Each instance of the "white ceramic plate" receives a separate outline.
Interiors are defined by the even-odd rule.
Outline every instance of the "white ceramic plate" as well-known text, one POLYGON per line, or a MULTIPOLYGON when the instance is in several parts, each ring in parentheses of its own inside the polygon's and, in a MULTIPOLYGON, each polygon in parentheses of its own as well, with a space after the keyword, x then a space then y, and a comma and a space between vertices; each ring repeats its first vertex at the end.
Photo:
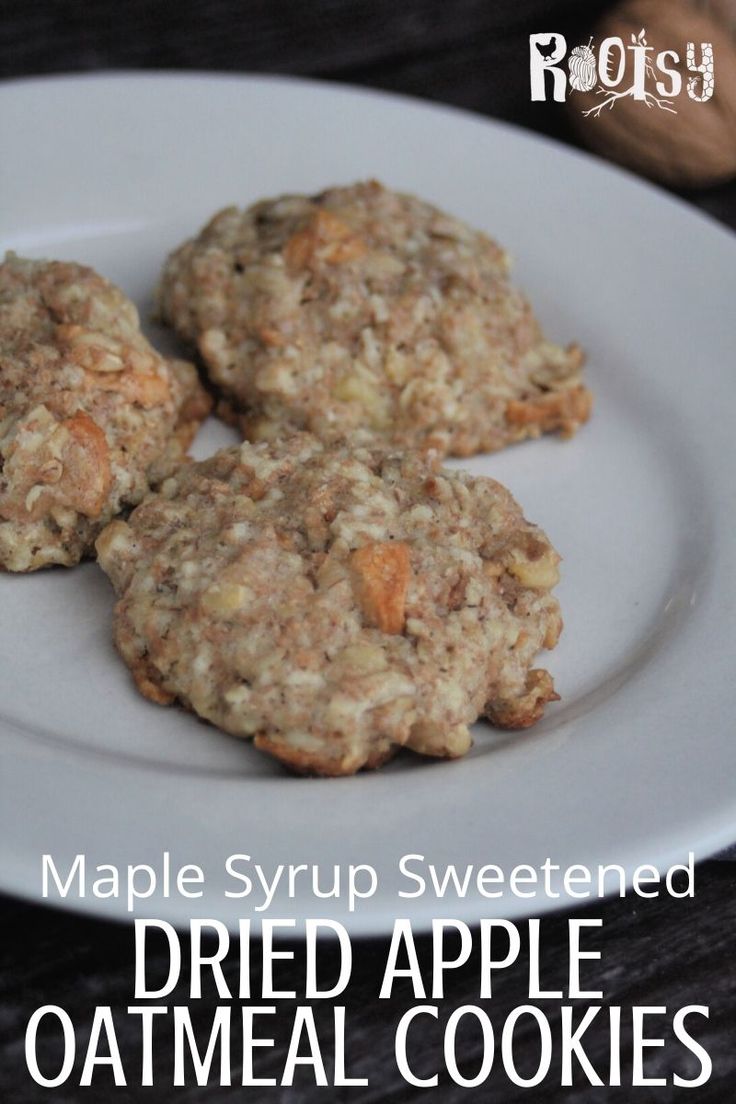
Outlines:
MULTIPOLYGON (((0 579, 1 888, 39 900, 41 854, 51 852, 60 868, 83 851, 88 865, 174 862, 202 865, 208 894, 196 902, 156 894, 144 913, 184 923, 189 916, 246 917, 257 899, 225 899, 224 859, 243 852, 271 873, 278 864, 319 864, 325 885, 334 865, 371 864, 379 872, 379 890, 350 916, 346 900, 316 900, 300 875, 295 898, 281 894, 268 916, 335 916, 362 933, 385 931, 394 916, 409 915, 421 926, 434 916, 520 915, 558 905, 555 899, 399 898, 398 857, 416 852, 437 866, 496 863, 507 871, 519 863, 659 865, 712 852, 736 837, 736 753, 732 717, 736 558, 734 554, 734 238, 681 203, 599 162, 528 134, 460 112, 378 94, 291 80, 202 77, 117 76, 24 82, 0 88, 0 247, 90 263, 122 286, 146 310, 165 253, 222 205, 372 176, 427 198, 497 236, 516 255, 516 280, 527 290, 552 337, 580 340, 589 352, 589 380, 597 398, 594 419, 571 443, 547 439, 469 462, 472 471, 492 474, 510 487, 564 555, 563 606, 567 629, 549 663, 563 698, 529 734, 508 737, 478 725, 474 750, 463 762, 430 764, 406 756, 378 773, 337 781, 303 780, 180 711, 152 706, 138 697, 110 642, 111 590, 96 566, 0 579)), ((88 897, 66 903, 110 915, 125 915, 125 902, 88 897)), ((229 431, 212 423, 197 441, 198 456, 229 440, 229 431)))

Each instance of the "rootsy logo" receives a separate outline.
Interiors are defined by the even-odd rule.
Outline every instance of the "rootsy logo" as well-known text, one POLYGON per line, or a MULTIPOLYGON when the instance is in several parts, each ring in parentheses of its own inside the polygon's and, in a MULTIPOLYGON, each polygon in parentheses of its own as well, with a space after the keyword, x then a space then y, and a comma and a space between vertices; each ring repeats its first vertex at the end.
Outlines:
POLYGON ((596 95, 601 97, 600 101, 583 111, 584 115, 598 116, 604 108, 613 109, 617 101, 625 97, 640 101, 649 108, 654 107, 677 114, 676 99, 684 90, 693 101, 704 102, 712 97, 714 90, 714 60, 712 43, 684 43, 684 63, 686 71, 683 79, 681 54, 673 48, 657 51, 647 42, 646 32, 643 27, 637 35, 631 34, 629 44, 618 36, 605 37, 596 48, 592 37, 587 45, 578 45, 568 53, 566 38, 560 33, 538 33, 530 35, 530 66, 531 100, 546 101, 550 85, 554 101, 565 101, 568 92, 590 92, 597 86, 596 95))

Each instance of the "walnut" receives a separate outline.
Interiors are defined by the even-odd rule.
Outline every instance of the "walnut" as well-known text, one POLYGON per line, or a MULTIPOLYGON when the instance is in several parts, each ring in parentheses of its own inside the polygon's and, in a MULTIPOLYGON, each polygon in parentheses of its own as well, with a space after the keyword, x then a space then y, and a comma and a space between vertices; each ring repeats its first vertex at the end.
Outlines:
POLYGON ((732 36, 736 36, 736 0, 691 0, 694 4, 708 12, 729 30, 732 36))
MULTIPOLYGON (((567 100, 570 116, 583 141, 600 154, 646 176, 675 187, 702 187, 736 177, 736 46, 725 25, 685 0, 627 0, 605 15, 596 30, 595 41, 599 45, 606 36, 620 36, 626 45, 645 28, 647 46, 653 47, 649 59, 664 50, 675 50, 681 59, 678 67, 683 79, 682 91, 672 101, 660 96, 651 77, 646 78, 651 97, 646 103, 630 95, 613 98, 599 94, 599 85, 587 92, 572 92, 567 100), (713 43, 715 86, 712 98, 704 102, 693 101, 684 89, 691 74, 685 65, 686 43, 713 43), (672 106, 662 109, 653 96, 672 106)), ((631 62, 627 60, 627 72, 615 92, 624 92, 631 83, 631 62)))

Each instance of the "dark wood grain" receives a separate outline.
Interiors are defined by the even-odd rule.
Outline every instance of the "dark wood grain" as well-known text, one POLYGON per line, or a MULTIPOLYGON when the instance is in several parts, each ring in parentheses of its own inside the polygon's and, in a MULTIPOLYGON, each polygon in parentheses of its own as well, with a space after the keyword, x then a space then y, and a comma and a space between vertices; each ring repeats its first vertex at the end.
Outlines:
POLYGON ((551 130, 565 129, 561 111, 530 103, 528 92, 528 34, 553 22, 555 30, 570 33, 578 23, 587 34, 597 15, 607 6, 606 0, 557 0, 553 4, 535 0, 495 3, 484 0, 424 0, 398 4, 393 0, 325 0, 299 5, 290 0, 264 0, 239 4, 230 0, 182 0, 177 4, 132 0, 118 5, 98 0, 84 4, 60 1, 19 5, 0 26, 0 77, 109 68, 203 69, 301 74, 350 81, 435 99, 551 130))
MULTIPOLYGON (((162 0, 131 0, 117 4, 104 0, 81 3, 69 0, 17 4, 0 22, 0 78, 106 69, 164 69, 286 73, 349 82, 420 97, 467 108, 537 130, 572 144, 579 144, 558 104, 531 103, 528 88, 528 34, 551 28, 566 35, 569 42, 585 40, 612 0, 499 0, 455 0, 451 6, 444 0, 318 0, 306 5, 289 0, 181 0, 176 6, 162 0)), ((736 182, 688 197, 722 221, 736 227, 736 182)))
MULTIPOLYGON (((694 1033, 713 1058, 714 1068, 709 1084, 684 1096, 699 1102, 731 1101, 736 1083, 736 1052, 733 1045, 736 1008, 733 963, 736 953, 736 864, 706 863, 696 869, 696 898, 678 901, 618 899, 541 920, 546 987, 564 989, 567 982, 567 937, 569 916, 602 917, 605 926, 588 944, 602 951, 602 959, 586 975, 605 992, 600 1027, 586 1034, 586 1053, 605 1081, 609 1050, 605 1008, 621 1005, 624 1026, 631 1006, 665 1006, 670 1012, 692 1003, 710 1006, 710 1020, 700 1019, 694 1033)), ((7 1040, 0 1049, 5 1099, 21 1104, 44 1098, 25 1072, 22 1048, 24 1028, 33 1009, 48 1001, 64 1006, 79 1027, 78 1040, 83 1047, 95 1004, 111 1004, 124 1066, 135 1074, 140 1067, 139 1025, 124 1014, 133 997, 133 934, 129 926, 89 920, 4 899, 0 903, 6 924, 0 959, 0 1025, 7 1040)), ((388 947, 387 939, 355 941, 353 978, 347 994, 338 1000, 347 1006, 349 1075, 369 1078, 367 1088, 318 1090, 308 1070, 291 1087, 260 1090, 250 1100, 316 1103, 327 1098, 357 1104, 426 1098, 426 1091, 408 1087, 401 1078, 394 1062, 394 1037, 399 1017, 416 1003, 408 980, 399 983, 390 1002, 377 1000, 388 947)), ((67 1089, 54 1089, 53 1100, 68 1104, 147 1100, 227 1104, 247 1098, 241 1088, 172 1088, 171 1049, 164 1037, 154 1050, 154 1089, 115 1088, 104 1070, 82 1097, 78 1088, 80 1061, 67 1089)), ((511 1084, 498 1070, 478 1097, 515 1104, 530 1100, 615 1102, 680 1100, 683 1090, 668 1088, 631 1090, 631 1044, 623 1027, 622 1087, 592 1088, 580 1077, 572 1089, 559 1088, 559 1069, 555 1068, 534 1093, 511 1084)), ((450 975, 439 1017, 443 1025, 453 1009, 465 1004, 481 1005, 499 1026, 511 1010, 528 1002, 528 958, 522 956, 512 969, 498 974, 491 1002, 478 999, 478 955, 450 975)), ((687 1062, 687 1053, 673 1038, 662 1016, 666 1047, 647 1058, 646 1076, 694 1076, 698 1066, 687 1062)), ((259 1076, 280 1078, 294 1005, 302 1001, 280 1001, 275 1048, 258 1061, 259 1076)), ((411 1057, 418 1075, 429 1076, 441 1066, 437 1028, 414 1032, 411 1057)), ((190 1001, 186 980, 161 1004, 190 1004, 195 1022, 205 1039, 219 998, 212 988, 198 1001, 190 1001)), ((326 1063, 331 1053, 332 1001, 313 1003, 326 1063)), ((278 966, 278 985, 300 991, 304 984, 301 950, 294 946, 298 961, 278 966)), ((468 1031, 461 1050, 467 1073, 480 1067, 480 1038, 468 1031)), ((435 1098, 452 1103, 466 1099, 469 1093, 442 1077, 435 1098)), ((559 1001, 536 1002, 550 1020, 554 1038, 560 1019, 559 1001)), ((518 1054, 535 1054, 534 1029, 519 1031, 518 1054)), ((167 957, 161 951, 150 956, 151 977, 166 977, 167 957)), ((326 948, 320 961, 326 978, 338 972, 333 949, 326 948)), ((429 978, 430 938, 417 939, 420 963, 429 978)), ((58 1045, 50 1043, 38 1053, 51 1070, 59 1060, 58 1045)), ((229 958, 224 967, 227 984, 237 991, 237 961, 229 958)), ((257 962, 252 973, 254 992, 259 990, 261 975, 257 962)))

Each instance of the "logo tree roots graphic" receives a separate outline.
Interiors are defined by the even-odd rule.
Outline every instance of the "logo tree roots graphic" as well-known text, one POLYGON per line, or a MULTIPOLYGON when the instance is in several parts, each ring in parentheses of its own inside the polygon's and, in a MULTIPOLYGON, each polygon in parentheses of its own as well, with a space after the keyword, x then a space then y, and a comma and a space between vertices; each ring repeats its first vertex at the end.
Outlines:
MULTIPOLYGON (((645 31, 643 27, 636 37, 632 32, 631 39, 634 51, 638 50, 643 57, 644 69, 644 80, 638 82, 635 71, 634 81, 627 89, 620 91, 599 86, 595 94, 604 97, 601 101, 589 109, 582 111, 583 116, 599 117, 604 108, 612 109, 618 100, 629 97, 635 97, 646 103, 647 109, 655 106, 660 109, 675 114, 677 113, 672 100, 656 95, 645 87, 645 79, 655 80, 656 76, 654 68, 647 54, 649 49, 645 35, 645 31)), ((606 74, 610 83, 614 83, 611 56, 609 52, 606 65, 606 74)))

